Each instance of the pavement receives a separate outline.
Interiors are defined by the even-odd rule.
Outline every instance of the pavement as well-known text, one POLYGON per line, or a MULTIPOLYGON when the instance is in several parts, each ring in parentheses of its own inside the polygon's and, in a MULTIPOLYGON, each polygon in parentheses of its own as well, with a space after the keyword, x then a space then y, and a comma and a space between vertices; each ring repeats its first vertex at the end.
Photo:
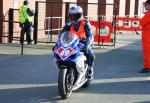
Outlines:
POLYGON ((70 98, 66 100, 61 100, 58 92, 57 85, 58 72, 53 61, 52 53, 51 49, 52 45, 47 44, 45 45, 41 44, 35 45, 25 45, 24 50, 24 55, 21 55, 21 44, 0 44, 0 103, 150 103, 150 92, 148 88, 150 87, 150 73, 143 74, 137 72, 142 69, 143 65, 143 59, 141 45, 141 35, 131 34, 117 34, 117 39, 115 47, 97 47, 99 46, 94 47, 94 51, 96 55, 95 65, 94 70, 94 79, 91 84, 89 88, 84 89, 80 89, 73 92, 70 98))
MULTIPOLYGON (((104 46, 100 47, 96 45, 95 47, 94 45, 94 51, 97 52, 108 51, 116 49, 120 49, 135 50, 141 50, 141 35, 138 35, 129 33, 129 34, 125 35, 127 34, 117 34, 116 38, 116 40, 117 38, 115 47, 109 46, 104 46)), ((35 45, 32 43, 34 45, 26 45, 26 42, 24 46, 23 54, 30 55, 36 55, 45 54, 49 54, 51 53, 51 49, 54 44, 55 43, 49 44, 39 43, 35 45)), ((19 42, 14 42, 13 44, 9 43, 5 44, 0 44, 0 54, 13 54, 20 55, 21 53, 21 46, 19 42)), ((97 44, 96 42, 95 44, 97 44)))

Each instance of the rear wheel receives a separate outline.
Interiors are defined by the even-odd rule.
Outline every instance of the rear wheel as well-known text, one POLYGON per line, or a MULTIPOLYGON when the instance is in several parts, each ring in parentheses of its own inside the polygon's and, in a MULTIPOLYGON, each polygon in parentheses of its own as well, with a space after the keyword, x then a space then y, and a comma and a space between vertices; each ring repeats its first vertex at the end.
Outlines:
POLYGON ((59 73, 58 82, 58 88, 60 96, 64 99, 66 99, 71 95, 74 81, 74 73, 73 69, 67 70, 67 68, 63 69, 65 68, 61 69, 60 69, 59 73))

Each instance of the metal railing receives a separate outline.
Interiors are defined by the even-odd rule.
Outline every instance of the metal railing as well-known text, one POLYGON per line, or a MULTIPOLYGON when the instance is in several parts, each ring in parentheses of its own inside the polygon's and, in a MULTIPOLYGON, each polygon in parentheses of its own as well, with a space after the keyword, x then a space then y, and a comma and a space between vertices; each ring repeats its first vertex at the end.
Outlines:
POLYGON ((58 31, 57 34, 58 36, 61 30, 62 30, 62 26, 61 21, 63 17, 46 17, 44 20, 44 31, 48 33, 46 34, 47 36, 47 42, 53 42, 53 36, 52 32, 57 31, 58 31), (54 28, 56 29, 52 28, 52 20, 54 19, 58 19, 58 28, 54 28))

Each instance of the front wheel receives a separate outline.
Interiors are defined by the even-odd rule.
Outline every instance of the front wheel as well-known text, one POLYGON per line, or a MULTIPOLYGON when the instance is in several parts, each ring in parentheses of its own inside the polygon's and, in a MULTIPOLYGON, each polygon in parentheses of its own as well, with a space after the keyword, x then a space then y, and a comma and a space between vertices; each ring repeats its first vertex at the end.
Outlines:
POLYGON ((60 69, 59 72, 58 83, 58 87, 59 93, 62 98, 62 99, 66 99, 71 95, 72 91, 73 84, 74 80, 73 72, 69 70, 66 69, 68 68, 64 69, 60 69))

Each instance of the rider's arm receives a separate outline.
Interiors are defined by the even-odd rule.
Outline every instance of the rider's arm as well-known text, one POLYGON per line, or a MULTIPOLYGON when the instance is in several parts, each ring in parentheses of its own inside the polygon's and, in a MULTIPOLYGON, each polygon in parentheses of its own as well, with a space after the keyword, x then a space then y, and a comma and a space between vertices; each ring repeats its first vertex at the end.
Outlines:
POLYGON ((69 20, 67 20, 64 27, 63 28, 60 33, 58 37, 60 37, 61 34, 66 31, 69 31, 71 26, 71 21, 69 20))
POLYGON ((86 34, 87 39, 87 43, 90 43, 92 41, 93 37, 91 26, 92 25, 88 22, 90 21, 85 20, 84 26, 86 34))
POLYGON ((66 31, 69 31, 71 26, 71 21, 69 20, 67 20, 64 27, 63 28, 60 33, 59 35, 58 33, 58 39, 56 43, 52 49, 54 50, 55 46, 56 47, 58 42, 60 38, 62 33, 66 31))

